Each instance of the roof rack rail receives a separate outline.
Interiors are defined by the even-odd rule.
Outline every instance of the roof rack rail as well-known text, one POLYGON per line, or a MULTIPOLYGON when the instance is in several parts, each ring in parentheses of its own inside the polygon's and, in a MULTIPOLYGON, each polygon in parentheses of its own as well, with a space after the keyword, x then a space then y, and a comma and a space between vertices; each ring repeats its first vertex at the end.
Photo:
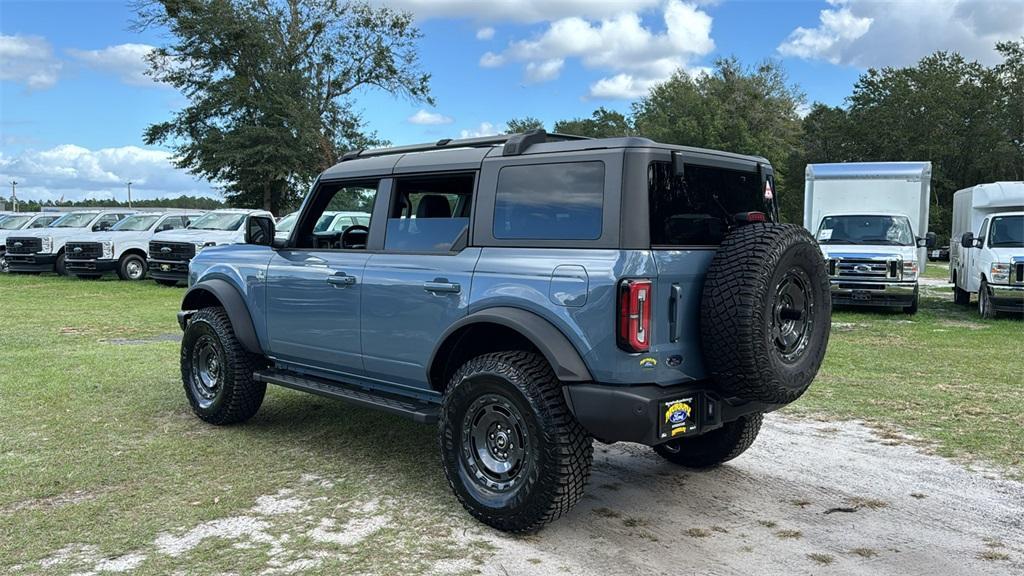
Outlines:
POLYGON ((345 153, 341 158, 342 162, 355 159, 444 149, 489 147, 499 145, 504 145, 502 155, 510 156, 523 154, 528 148, 536 144, 547 142, 590 139, 588 137, 557 133, 548 133, 541 128, 530 132, 459 139, 443 139, 430 143, 383 148, 354 150, 345 153))

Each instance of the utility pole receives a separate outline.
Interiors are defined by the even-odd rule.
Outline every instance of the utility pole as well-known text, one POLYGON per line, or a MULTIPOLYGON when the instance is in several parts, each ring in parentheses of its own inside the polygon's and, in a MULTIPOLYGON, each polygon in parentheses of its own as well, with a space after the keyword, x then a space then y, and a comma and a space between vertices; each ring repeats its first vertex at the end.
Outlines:
POLYGON ((128 202, 128 208, 131 209, 132 207, 131 192, 131 188, 132 182, 128 180, 127 184, 128 202))
POLYGON ((16 193, 16 187, 19 183, 15 180, 11 180, 12 192, 12 200, 14 212, 18 212, 18 203, 16 193))

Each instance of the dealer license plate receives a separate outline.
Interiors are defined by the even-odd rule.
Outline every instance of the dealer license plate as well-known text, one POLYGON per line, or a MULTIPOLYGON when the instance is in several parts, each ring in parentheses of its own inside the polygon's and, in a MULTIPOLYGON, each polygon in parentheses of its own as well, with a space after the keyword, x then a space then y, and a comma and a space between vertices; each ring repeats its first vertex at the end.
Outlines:
POLYGON ((680 437, 696 432, 698 428, 698 396, 689 396, 662 402, 660 414, 660 438, 664 439, 680 437))

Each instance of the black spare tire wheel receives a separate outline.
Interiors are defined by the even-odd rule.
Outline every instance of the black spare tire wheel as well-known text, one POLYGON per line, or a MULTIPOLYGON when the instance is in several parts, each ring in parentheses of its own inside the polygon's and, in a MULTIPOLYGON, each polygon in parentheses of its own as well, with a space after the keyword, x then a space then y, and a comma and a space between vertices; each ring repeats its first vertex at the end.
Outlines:
POLYGON ((777 404, 791 403, 804 393, 816 375, 826 351, 831 323, 831 301, 828 276, 822 252, 813 237, 801 227, 787 224, 757 223, 740 227, 731 232, 720 246, 707 272, 701 302, 701 333, 705 365, 713 381, 724 394, 746 400, 777 404))

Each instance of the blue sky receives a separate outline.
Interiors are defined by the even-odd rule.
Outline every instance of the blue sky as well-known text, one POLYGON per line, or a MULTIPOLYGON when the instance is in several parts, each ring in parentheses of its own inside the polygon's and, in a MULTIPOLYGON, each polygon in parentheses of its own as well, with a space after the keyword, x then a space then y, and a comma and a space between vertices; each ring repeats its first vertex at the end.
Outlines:
MULTIPOLYGON (((882 3, 865 0, 779 2, 647 0, 373 0, 413 12, 423 33, 420 49, 423 70, 431 72, 436 108, 374 92, 360 94, 356 103, 371 130, 398 144, 502 130, 506 120, 531 114, 550 124, 560 119, 589 115, 598 105, 627 112, 631 102, 678 67, 697 74, 719 57, 734 55, 749 64, 771 57, 782 61, 792 80, 814 101, 840 105, 867 66, 906 65, 937 49, 955 50, 990 63, 994 41, 1024 36, 1024 1, 933 0, 882 3)), ((142 76, 142 57, 149 48, 167 41, 158 31, 134 32, 128 28, 133 15, 126 1, 17 1, 1 0, 0 19, 0 183, 18 179, 21 198, 104 197, 123 195, 124 181, 133 180, 135 197, 175 196, 182 193, 216 195, 215 188, 169 166, 167 150, 143 146, 141 134, 147 125, 164 119, 186 102, 181 95, 142 76)))

